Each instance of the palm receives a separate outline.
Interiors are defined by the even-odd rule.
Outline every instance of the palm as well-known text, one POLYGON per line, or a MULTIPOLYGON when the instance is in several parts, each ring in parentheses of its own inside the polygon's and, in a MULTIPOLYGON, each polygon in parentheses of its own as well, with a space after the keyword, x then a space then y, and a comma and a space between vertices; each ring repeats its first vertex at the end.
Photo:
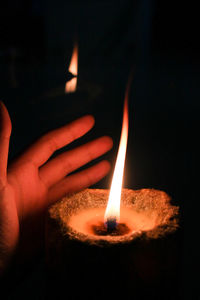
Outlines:
POLYGON ((37 169, 30 161, 21 165, 14 163, 9 169, 8 176, 8 180, 12 186, 14 190, 15 197, 15 201, 17 205, 17 209, 20 213, 20 217, 23 218, 28 216, 32 213, 39 212, 40 210, 45 208, 45 204, 48 205, 46 200, 48 192, 47 188, 44 184, 39 177, 38 167, 37 169))
MULTIPOLYGON (((34 144, 20 157, 7 168, 7 162, 9 143, 9 139, 11 131, 11 122, 7 111, 4 105, 0 102, 0 115, 2 118, 2 124, 0 134, 0 272, 6 261, 12 256, 19 241, 19 227, 22 234, 26 231, 30 234, 30 230, 36 225, 40 224, 37 219, 41 217, 48 205, 56 201, 67 193, 77 191, 93 184, 105 176, 109 169, 109 162, 103 161, 83 171, 71 175, 70 173, 94 159, 102 155, 112 147, 112 142, 110 138, 106 137, 99 138, 77 148, 61 154, 53 159, 49 160, 52 154, 57 150, 70 143, 74 140, 82 136, 93 127, 94 121, 92 116, 85 116, 61 128, 55 130, 42 137, 34 144), (26 226, 22 226, 25 222, 26 226)), ((28 244, 26 233, 25 242, 28 244)), ((31 235, 32 242, 34 242, 31 235)))

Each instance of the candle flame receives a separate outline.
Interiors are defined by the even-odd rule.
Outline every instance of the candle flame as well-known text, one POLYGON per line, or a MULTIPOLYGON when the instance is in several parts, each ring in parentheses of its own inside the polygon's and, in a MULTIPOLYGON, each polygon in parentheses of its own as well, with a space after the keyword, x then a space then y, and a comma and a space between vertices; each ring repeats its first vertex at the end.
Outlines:
POLYGON ((120 217, 120 210, 121 194, 123 177, 125 160, 127 146, 128 134, 128 120, 129 122, 128 113, 128 96, 129 92, 130 82, 129 82, 126 90, 124 103, 123 118, 121 135, 118 153, 112 180, 110 192, 108 202, 105 213, 104 218, 104 222, 108 225, 110 221, 111 226, 114 224, 119 223, 120 217))
POLYGON ((65 93, 71 93, 75 91, 76 91, 77 82, 78 68, 78 45, 79 44, 75 43, 71 59, 70 64, 68 70, 72 75, 77 76, 66 82, 65 89, 65 93))

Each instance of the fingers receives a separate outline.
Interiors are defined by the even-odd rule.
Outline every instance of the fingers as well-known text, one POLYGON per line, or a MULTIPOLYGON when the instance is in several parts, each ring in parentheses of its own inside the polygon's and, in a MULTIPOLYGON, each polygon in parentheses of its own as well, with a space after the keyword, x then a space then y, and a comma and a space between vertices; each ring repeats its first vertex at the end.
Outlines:
POLYGON ((91 115, 87 115, 76 120, 69 124, 58 129, 52 131, 43 136, 24 153, 22 159, 25 160, 29 160, 33 162, 38 167, 45 163, 55 151, 61 148, 82 136, 86 133, 93 127, 94 123, 94 119, 91 115))
POLYGON ((105 161, 101 161, 101 162, 85 170, 67 177, 52 187, 49 191, 47 199, 47 205, 51 204, 66 195, 67 193, 76 192, 82 189, 86 188, 102 179, 108 172, 110 170, 110 166, 109 162, 105 161))
POLYGON ((4 186, 5 186, 7 179, 7 164, 8 158, 9 144, 12 127, 11 122, 8 111, 2 101, 0 101, 0 188, 4 186))
POLYGON ((112 145, 112 140, 108 137, 102 137, 95 140, 77 148, 73 150, 64 153, 53 159, 40 169, 40 177, 47 187, 49 187, 53 185, 64 177, 68 174, 89 162, 98 157, 102 155, 106 152, 111 149, 112 145))

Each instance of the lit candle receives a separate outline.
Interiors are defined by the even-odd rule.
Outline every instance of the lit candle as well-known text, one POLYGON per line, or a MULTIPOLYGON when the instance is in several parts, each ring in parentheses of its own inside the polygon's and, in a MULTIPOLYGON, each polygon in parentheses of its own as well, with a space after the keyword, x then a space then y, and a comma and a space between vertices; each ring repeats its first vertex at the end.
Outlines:
POLYGON ((122 130, 118 154, 111 187, 110 191, 102 189, 87 189, 75 194, 66 197, 51 207, 48 212, 47 223, 47 261, 54 284, 57 279, 62 286, 66 280, 72 290, 74 299, 80 299, 79 291, 86 289, 86 294, 87 299, 101 299, 105 289, 107 292, 107 298, 121 296, 125 297, 127 300, 134 286, 134 293, 140 287, 137 274, 142 273, 142 277, 148 270, 140 272, 137 265, 142 253, 145 259, 151 251, 151 246, 155 239, 157 243, 158 250, 161 242, 163 248, 163 238, 175 232, 178 226, 177 218, 178 212, 178 208, 171 205, 169 196, 165 192, 153 189, 144 189, 138 190, 122 189, 122 181, 128 135, 128 100, 129 84, 125 96, 122 130), (99 284, 104 290, 100 292, 99 284), (113 289, 113 285, 117 285, 117 289, 113 289), (100 281, 103 280, 103 288, 100 281), (142 251, 138 251, 139 247, 142 251))
POLYGON ((87 189, 85 190, 62 199, 62 201, 56 204, 49 210, 51 218, 60 220, 62 229, 65 233, 76 239, 97 244, 102 242, 115 244, 119 242, 128 242, 141 236, 151 237, 156 234, 158 227, 159 237, 177 229, 177 223, 173 221, 177 214, 178 208, 170 204, 170 198, 165 192, 153 189, 144 189, 138 190, 122 189, 121 199, 122 203, 120 220, 116 227, 109 228, 104 222, 104 217, 107 201, 109 194, 109 190, 99 189, 87 189))
POLYGON ((48 292, 56 296, 68 293, 73 294, 73 299, 80 299, 84 295, 89 299, 114 299, 118 297, 125 299, 132 299, 133 295, 137 299, 146 299, 149 285, 159 293, 164 289, 166 278, 171 280, 171 274, 176 274, 176 265, 172 262, 177 259, 178 254, 174 245, 174 235, 178 226, 177 218, 178 208, 170 204, 170 198, 165 192, 152 189, 144 189, 138 190, 122 189, 120 220, 114 231, 104 225, 104 214, 110 190, 96 189, 87 189, 80 192, 64 198, 49 209, 47 218, 46 253, 48 272, 48 292), (162 282, 159 290, 157 282, 162 282))

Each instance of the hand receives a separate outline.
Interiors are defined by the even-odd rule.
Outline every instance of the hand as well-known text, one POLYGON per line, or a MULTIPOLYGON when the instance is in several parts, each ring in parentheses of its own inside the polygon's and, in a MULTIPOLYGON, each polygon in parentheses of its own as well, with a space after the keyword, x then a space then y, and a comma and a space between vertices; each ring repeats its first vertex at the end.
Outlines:
POLYGON ((63 153, 52 159, 48 160, 54 152, 82 136, 90 130, 94 124, 94 120, 92 116, 85 116, 67 125, 46 134, 33 144, 29 149, 7 168, 8 153, 11 130, 11 121, 7 109, 1 101, 0 104, 0 273, 2 272, 15 252, 17 247, 19 247, 19 241, 23 240, 21 245, 25 244, 29 245, 32 250, 36 244, 35 241, 39 239, 38 231, 34 228, 41 230, 37 225, 42 225, 39 216, 43 216, 44 211, 48 206, 68 193, 77 191, 87 187, 95 183, 105 176, 109 170, 110 166, 107 161, 103 161, 83 171, 70 175, 71 172, 75 170, 108 151, 112 146, 112 140, 108 137, 101 137, 77 148, 63 153), (36 238, 34 241, 33 231, 36 238))

